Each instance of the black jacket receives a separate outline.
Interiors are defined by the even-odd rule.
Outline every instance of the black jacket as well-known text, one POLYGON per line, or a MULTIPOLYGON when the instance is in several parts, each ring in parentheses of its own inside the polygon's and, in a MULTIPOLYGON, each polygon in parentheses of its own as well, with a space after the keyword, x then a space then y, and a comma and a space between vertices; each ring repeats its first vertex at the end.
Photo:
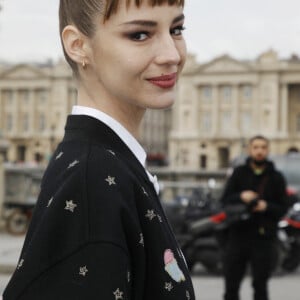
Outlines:
POLYGON ((277 223, 287 210, 286 189, 286 185, 285 180, 281 173, 275 169, 274 165, 271 161, 267 161, 267 165, 262 174, 256 175, 250 165, 250 160, 249 157, 244 165, 236 167, 228 180, 222 196, 221 201, 224 206, 233 205, 243 205, 240 195, 242 191, 251 190, 259 194, 259 199, 264 199, 267 203, 267 208, 265 212, 255 212, 250 214, 250 218, 233 223, 230 230, 232 234, 247 238, 255 238, 259 237, 266 238, 275 238, 276 234, 277 223))
POLYGON ((4 300, 92 300, 96 299, 107 300, 186 300, 195 300, 192 283, 181 251, 178 246, 161 206, 160 201, 143 167, 121 139, 108 127, 96 119, 86 116, 68 116, 65 137, 55 152, 42 181, 41 190, 30 227, 28 231, 17 268, 4 293, 4 300))

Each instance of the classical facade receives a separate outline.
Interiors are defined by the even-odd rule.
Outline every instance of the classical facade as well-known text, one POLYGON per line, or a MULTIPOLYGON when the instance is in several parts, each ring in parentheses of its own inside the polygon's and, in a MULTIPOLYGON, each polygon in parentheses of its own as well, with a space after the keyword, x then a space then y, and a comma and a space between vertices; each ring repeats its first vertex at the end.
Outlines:
MULTIPOLYGON (((42 162, 46 163, 50 157, 53 150, 63 136, 66 117, 70 112, 72 107, 76 100, 76 91, 70 68, 63 60, 55 64, 36 65, 30 64, 22 64, 13 66, 9 65, 0 65, 0 152, 4 155, 6 160, 16 162, 42 162)), ((156 164, 164 164, 167 158, 168 136, 171 125, 171 110, 148 110, 143 121, 141 133, 141 143, 148 153, 149 157, 149 163, 156 164)))
POLYGON ((5 155, 6 160, 15 162, 32 161, 40 162, 48 160, 55 145, 62 138, 64 125, 66 116, 74 102, 76 94, 70 70, 63 62, 53 65, 32 65, 26 64, 11 66, 2 66, 0 70, 0 127, 1 135, 6 141, 8 145, 5 155))
POLYGON ((178 98, 172 112, 172 128, 169 141, 169 154, 172 169, 191 170, 212 170, 227 167, 230 160, 244 151, 249 137, 258 134, 266 135, 270 139, 272 153, 277 154, 284 153, 293 148, 300 149, 300 60, 295 56, 285 60, 280 60, 275 52, 271 50, 259 56, 256 61, 239 61, 226 55, 217 58, 206 64, 198 64, 194 56, 190 55, 179 83, 178 98))
POLYGON ((172 112, 171 108, 163 110, 147 110, 142 122, 141 131, 140 142, 141 144, 148 154, 148 165, 156 165, 160 166, 165 165, 169 163, 168 158, 168 143, 169 135, 171 128, 172 116, 172 112))

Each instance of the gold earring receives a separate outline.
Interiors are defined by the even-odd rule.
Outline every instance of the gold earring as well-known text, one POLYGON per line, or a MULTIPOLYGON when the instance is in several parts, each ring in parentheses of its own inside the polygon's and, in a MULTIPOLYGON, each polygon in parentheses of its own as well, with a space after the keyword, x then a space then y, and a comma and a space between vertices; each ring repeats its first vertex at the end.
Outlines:
POLYGON ((84 59, 82 62, 82 68, 85 69, 86 69, 86 64, 84 59))

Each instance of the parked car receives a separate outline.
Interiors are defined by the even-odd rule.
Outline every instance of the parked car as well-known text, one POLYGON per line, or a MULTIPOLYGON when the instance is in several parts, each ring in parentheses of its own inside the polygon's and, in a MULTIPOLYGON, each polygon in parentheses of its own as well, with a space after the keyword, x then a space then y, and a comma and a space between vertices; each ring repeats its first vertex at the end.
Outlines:
POLYGON ((41 181, 44 170, 44 168, 36 166, 5 164, 4 167, 4 184, 5 188, 4 197, 4 211, 3 216, 6 228, 9 233, 16 235, 20 235, 26 232, 31 219, 32 213, 35 206, 40 188, 41 181))

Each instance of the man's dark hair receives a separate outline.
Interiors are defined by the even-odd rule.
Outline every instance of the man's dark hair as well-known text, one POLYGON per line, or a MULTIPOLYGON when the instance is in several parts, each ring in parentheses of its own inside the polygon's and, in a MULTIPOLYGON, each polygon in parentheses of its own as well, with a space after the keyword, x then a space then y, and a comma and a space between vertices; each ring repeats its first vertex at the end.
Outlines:
POLYGON ((253 136, 251 139, 250 137, 249 144, 251 144, 256 140, 262 140, 264 141, 269 145, 270 142, 269 139, 262 135, 257 135, 253 136))

